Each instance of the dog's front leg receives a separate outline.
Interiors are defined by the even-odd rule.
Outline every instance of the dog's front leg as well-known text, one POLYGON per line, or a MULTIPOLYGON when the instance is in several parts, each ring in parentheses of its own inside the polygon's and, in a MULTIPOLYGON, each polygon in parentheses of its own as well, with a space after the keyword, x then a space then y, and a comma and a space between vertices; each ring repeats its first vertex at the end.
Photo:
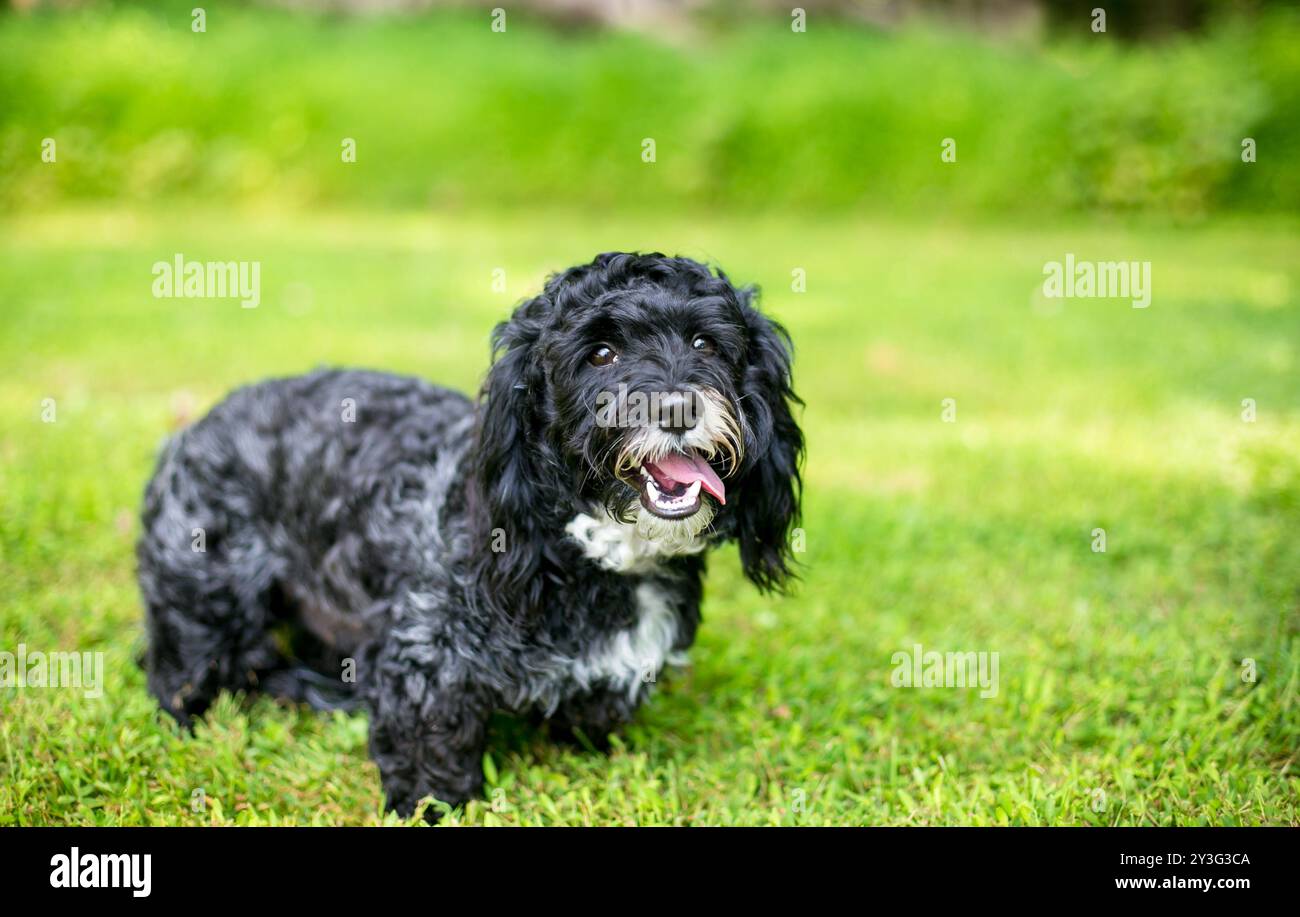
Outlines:
POLYGON ((561 703, 550 718, 550 733, 553 738, 582 745, 589 744, 598 751, 609 751, 609 736, 631 721, 639 704, 648 692, 642 688, 631 694, 621 686, 615 689, 594 689, 567 699, 561 703), (579 731, 588 742, 582 742, 578 737, 579 731))
MULTIPOLYGON (((483 783, 482 761, 491 706, 483 692, 470 682, 448 677, 456 663, 449 657, 426 663, 427 648, 415 658, 402 652, 402 646, 390 642, 377 653, 365 693, 370 711, 370 751, 379 768, 388 808, 405 817, 412 814, 422 798, 431 797, 454 807, 480 795, 483 783)), ((437 821, 442 811, 430 806, 424 814, 429 822, 437 821)))

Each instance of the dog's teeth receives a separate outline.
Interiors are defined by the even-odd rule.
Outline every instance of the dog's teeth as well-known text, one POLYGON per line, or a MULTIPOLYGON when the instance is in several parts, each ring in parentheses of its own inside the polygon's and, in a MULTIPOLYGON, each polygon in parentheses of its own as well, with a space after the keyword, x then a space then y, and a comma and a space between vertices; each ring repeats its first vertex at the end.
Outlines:
POLYGON ((695 481, 688 485, 675 485, 674 490, 681 490, 674 494, 665 493, 653 475, 642 466, 639 470, 643 486, 643 498, 656 509, 666 514, 675 515, 685 511, 699 508, 703 482, 695 481))

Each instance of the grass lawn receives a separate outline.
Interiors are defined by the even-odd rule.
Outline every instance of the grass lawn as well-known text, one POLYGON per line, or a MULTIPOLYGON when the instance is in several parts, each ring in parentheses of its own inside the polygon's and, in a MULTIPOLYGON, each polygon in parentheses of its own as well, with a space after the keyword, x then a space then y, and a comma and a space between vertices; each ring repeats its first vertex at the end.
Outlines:
POLYGON ((992 226, 927 221, 514 213, 488 215, 199 213, 63 210, 8 219, 0 234, 0 650, 104 652, 103 697, 53 689, 0 690, 0 824, 366 824, 384 821, 377 773, 366 757, 364 716, 327 716, 226 696, 190 737, 159 714, 133 661, 142 633, 132 554, 138 500, 160 438, 240 382, 332 363, 390 368, 473 389, 486 367, 488 328, 548 272, 612 248, 666 249, 718 261, 738 280, 762 284, 767 308, 791 328, 808 442, 803 583, 789 598, 761 598, 740 577, 734 549, 714 558, 692 666, 669 679, 608 756, 553 745, 521 724, 500 718, 486 762, 490 798, 455 811, 447 824, 1300 824, 1300 613, 1300 233, 1294 223, 1211 223, 1176 229, 1110 223, 992 226), (1154 299, 1145 311, 1118 300, 1044 300, 1042 265, 1069 252, 1086 260, 1150 259, 1154 299), (230 300, 153 299, 151 265, 179 253, 198 260, 260 260, 263 301, 253 310, 230 300), (999 691, 892 688, 893 654, 925 650, 999 653, 999 691), (807 292, 791 291, 793 269, 806 270, 807 292), (54 399, 56 422, 42 423, 42 399, 54 399), (1106 531, 1106 552, 1093 551, 1095 528, 1106 531), (506 291, 492 289, 495 268, 505 268, 506 291), (1256 422, 1241 419, 1246 398, 1256 403, 1256 422), (941 417, 947 398, 955 399, 955 423, 941 417))

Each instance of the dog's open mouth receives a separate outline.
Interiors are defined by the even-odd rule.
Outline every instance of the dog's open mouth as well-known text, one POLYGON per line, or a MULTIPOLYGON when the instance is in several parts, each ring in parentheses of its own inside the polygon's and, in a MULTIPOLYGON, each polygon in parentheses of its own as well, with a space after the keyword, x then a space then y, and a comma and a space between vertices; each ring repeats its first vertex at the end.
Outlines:
POLYGON ((687 453, 673 453, 662 457, 653 462, 644 462, 640 468, 640 502, 651 514, 666 519, 682 519, 694 515, 701 507, 704 492, 709 494, 720 503, 725 504, 725 486, 718 475, 703 456, 691 450, 687 453))

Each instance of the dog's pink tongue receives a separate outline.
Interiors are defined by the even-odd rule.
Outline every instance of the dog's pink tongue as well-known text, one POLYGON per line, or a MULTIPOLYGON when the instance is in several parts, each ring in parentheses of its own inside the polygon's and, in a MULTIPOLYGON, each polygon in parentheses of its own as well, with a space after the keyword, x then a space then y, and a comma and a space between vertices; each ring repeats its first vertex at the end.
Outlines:
POLYGON ((686 485, 699 481, 702 487, 721 503, 725 505, 725 487, 720 478, 704 458, 696 454, 687 455, 674 453, 663 457, 654 463, 655 467, 665 476, 686 485))

